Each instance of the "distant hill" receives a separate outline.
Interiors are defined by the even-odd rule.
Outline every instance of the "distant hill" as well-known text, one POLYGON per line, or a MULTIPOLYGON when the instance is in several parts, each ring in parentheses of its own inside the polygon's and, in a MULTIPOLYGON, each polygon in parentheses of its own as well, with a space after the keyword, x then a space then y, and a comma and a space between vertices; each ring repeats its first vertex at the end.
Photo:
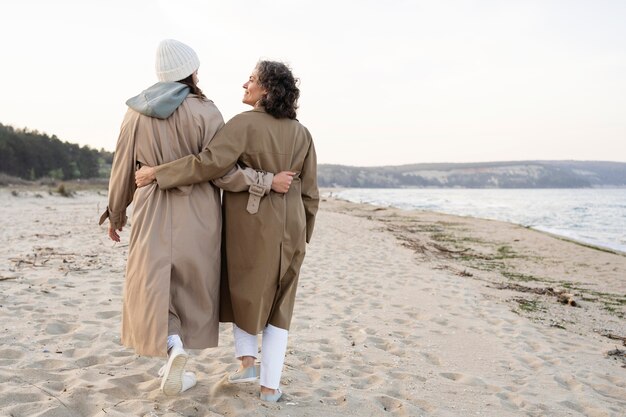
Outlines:
MULTIPOLYGON (((318 182, 321 187, 387 188, 431 187, 484 188, 578 188, 601 187, 626 187, 626 163, 594 161, 516 161, 510 162, 467 163, 426 163, 396 166, 360 167, 320 164, 318 168, 318 182)), ((45 177, 61 180, 96 178, 108 178, 114 153, 61 141, 55 135, 51 136, 27 129, 18 129, 0 124, 0 172, 27 180, 35 180, 45 177)))
POLYGON ((578 188, 601 187, 626 187, 626 163, 594 161, 516 161, 510 162, 465 163, 429 163, 394 166, 370 167, 359 167, 319 164, 318 169, 318 181, 320 186, 325 187, 377 188, 407 188, 411 187, 464 188, 578 188))
POLYGON ((82 179, 104 177, 108 178, 112 161, 113 154, 104 150, 99 151, 88 147, 61 141, 54 135, 50 136, 40 133, 36 130, 18 129, 0 124, 0 172, 27 180, 35 180, 45 177, 61 180, 82 179))

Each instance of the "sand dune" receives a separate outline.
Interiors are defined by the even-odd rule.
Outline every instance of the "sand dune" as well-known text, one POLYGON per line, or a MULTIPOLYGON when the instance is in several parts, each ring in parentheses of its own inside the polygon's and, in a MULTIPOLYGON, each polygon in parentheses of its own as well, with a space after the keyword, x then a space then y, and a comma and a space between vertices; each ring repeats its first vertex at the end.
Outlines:
POLYGON ((0 338, 0 416, 268 416, 622 416, 626 414, 626 361, 606 353, 617 348, 626 349, 619 338, 625 336, 626 257, 592 249, 509 224, 444 215, 375 208, 328 199, 324 201, 303 269, 282 381, 285 400, 271 405, 259 401, 255 384, 229 385, 225 377, 236 368, 230 326, 222 325, 219 348, 193 352, 187 368, 198 373, 198 386, 176 398, 163 396, 156 375, 162 360, 139 356, 119 345, 120 310, 128 231, 123 231, 122 244, 112 244, 96 221, 106 202, 105 192, 83 191, 71 199, 23 189, 15 196, 3 188, 0 221, 3 245, 0 251, 0 320, 4 329, 0 338), (561 304, 553 294, 537 291, 545 288, 572 293, 579 307, 561 304))

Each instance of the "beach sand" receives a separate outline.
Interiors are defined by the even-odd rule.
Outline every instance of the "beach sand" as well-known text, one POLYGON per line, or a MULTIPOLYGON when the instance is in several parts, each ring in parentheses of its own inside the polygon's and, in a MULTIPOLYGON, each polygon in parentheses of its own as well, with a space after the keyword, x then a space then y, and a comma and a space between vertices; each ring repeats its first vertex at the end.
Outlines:
POLYGON ((188 369, 197 372, 198 386, 176 398, 163 396, 156 375, 164 360, 138 356, 119 344, 121 300, 129 232, 122 232, 122 244, 115 244, 106 237, 106 225, 97 226, 99 215, 106 205, 106 191, 81 191, 71 198, 28 189, 0 189, 0 228, 2 235, 0 254, 0 416, 311 416, 626 416, 626 359, 623 355, 626 332, 626 256, 591 248, 512 224, 425 212, 413 212, 355 204, 324 197, 302 271, 282 381, 285 400, 273 405, 260 402, 255 384, 229 385, 225 377, 237 368, 230 325, 221 325, 220 348, 192 351, 188 369))

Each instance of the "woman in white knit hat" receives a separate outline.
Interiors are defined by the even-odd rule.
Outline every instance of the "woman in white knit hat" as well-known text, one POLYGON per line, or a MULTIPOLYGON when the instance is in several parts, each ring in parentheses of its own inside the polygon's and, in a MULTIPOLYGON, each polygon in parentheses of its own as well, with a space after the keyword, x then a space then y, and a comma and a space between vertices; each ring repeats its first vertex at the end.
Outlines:
POLYGON ((135 175, 137 185, 153 188, 155 179, 161 189, 170 189, 217 178, 240 160, 250 167, 275 172, 286 170, 296 173, 288 192, 283 195, 273 193, 251 207, 250 198, 240 193, 224 192, 224 246, 226 250, 226 274, 222 282, 222 294, 220 298, 220 321, 233 323, 236 356, 241 362, 240 370, 228 377, 230 383, 250 382, 259 379, 261 400, 275 402, 282 398, 280 383, 301 266, 305 256, 306 245, 311 239, 319 201, 316 155, 312 137, 307 128, 296 119, 299 94, 298 82, 287 65, 273 61, 259 61, 244 85, 243 103, 250 105, 252 109, 233 117, 218 133, 209 146, 198 155, 192 155, 155 167, 144 166, 135 175), (255 364, 258 353, 258 333, 262 333, 260 370, 255 364))
MULTIPOLYGON (((233 192, 247 192, 252 184, 269 193, 274 175, 236 166, 213 184, 206 182, 161 191, 156 185, 139 189, 135 187, 134 173, 137 167, 143 165, 154 166, 201 152, 224 124, 222 115, 212 101, 208 100, 198 86, 199 59, 192 48, 176 40, 166 39, 159 44, 156 56, 156 72, 159 82, 127 101, 129 108, 123 120, 116 148, 109 186, 109 204, 99 223, 109 218, 108 236, 115 241, 120 242, 119 232, 127 224, 126 208, 133 201, 132 222, 124 289, 121 342, 141 355, 168 356, 167 364, 160 370, 161 388, 166 395, 175 395, 194 386, 197 380, 192 372, 184 372, 188 356, 184 348, 199 349, 217 346, 218 340, 220 276, 221 216, 220 192, 214 185, 233 192)), ((283 174, 283 182, 274 184, 276 190, 286 191, 289 179, 283 174)))

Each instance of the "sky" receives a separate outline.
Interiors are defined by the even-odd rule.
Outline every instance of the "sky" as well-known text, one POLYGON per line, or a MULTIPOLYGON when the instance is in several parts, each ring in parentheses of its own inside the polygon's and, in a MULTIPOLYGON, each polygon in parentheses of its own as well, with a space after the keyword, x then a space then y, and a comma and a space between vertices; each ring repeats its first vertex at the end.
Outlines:
POLYGON ((217 1, 185 0, 22 0, 0 2, 0 123, 57 135, 61 140, 114 151, 127 100, 156 82, 154 62, 157 45, 162 39, 173 38, 190 45, 200 57, 199 86, 215 102, 226 120, 250 108, 241 103, 243 85, 259 58, 286 62, 300 80, 301 97, 298 118, 313 134, 319 163, 365 166, 396 165, 425 162, 468 162, 534 160, 585 160, 626 161, 626 1, 590 0, 457 0, 377 0, 221 0, 217 1))

